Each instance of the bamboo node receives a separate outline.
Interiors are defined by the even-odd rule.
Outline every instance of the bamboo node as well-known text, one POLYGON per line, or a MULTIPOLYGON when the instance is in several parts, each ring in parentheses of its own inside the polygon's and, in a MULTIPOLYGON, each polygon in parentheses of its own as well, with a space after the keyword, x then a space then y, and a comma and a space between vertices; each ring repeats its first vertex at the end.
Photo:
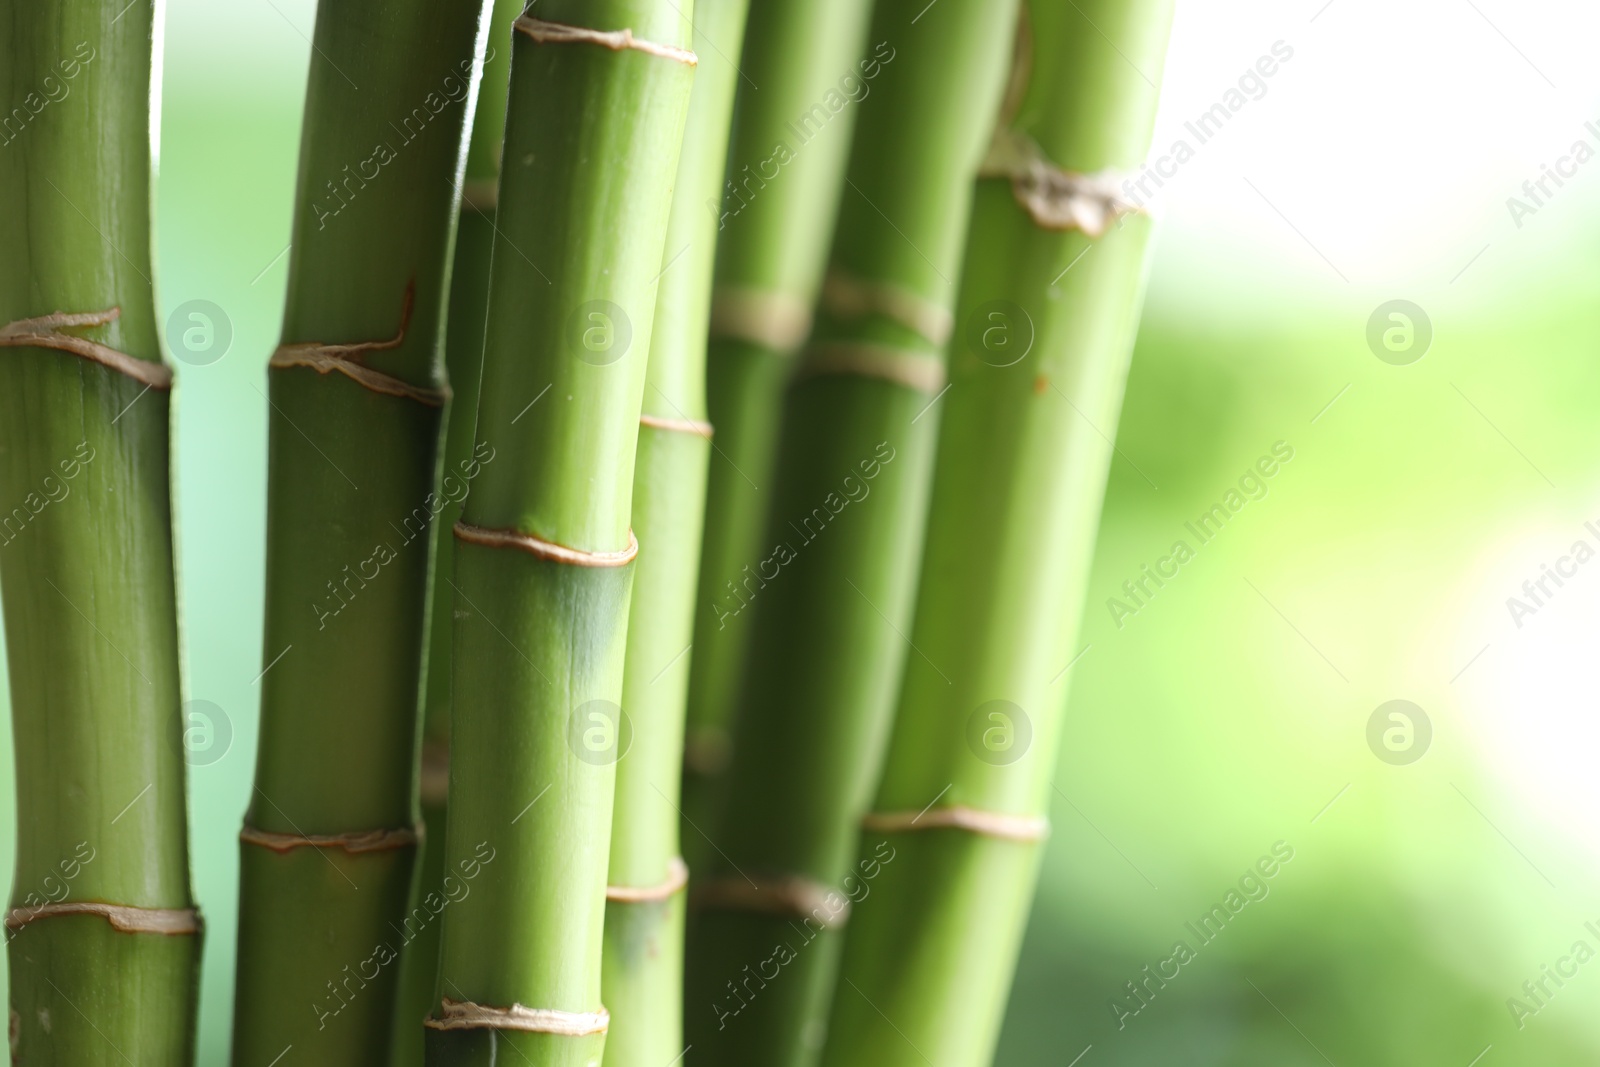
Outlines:
POLYGON ((204 926, 197 909, 157 909, 90 901, 53 903, 32 907, 19 907, 8 910, 5 919, 5 928, 15 931, 39 919, 71 915, 96 915, 105 918, 115 930, 127 933, 154 933, 172 936, 198 934, 204 926))
POLYGON ((488 529, 475 526, 459 520, 454 526, 454 535, 458 540, 491 548, 516 548, 543 560, 577 566, 601 568, 623 566, 631 562, 638 553, 638 542, 632 530, 628 533, 629 540, 626 548, 611 552, 581 550, 546 541, 521 531, 488 529))
POLYGON ((615 51, 634 50, 684 63, 692 67, 698 65, 698 57, 694 52, 678 46, 659 43, 634 37, 631 30, 626 28, 615 31, 604 31, 541 20, 525 14, 516 21, 514 28, 538 43, 589 43, 603 46, 615 51))
POLYGON ((329 344, 321 342, 301 342, 280 344, 269 361, 269 368, 307 367, 323 374, 337 371, 373 392, 413 400, 431 407, 442 407, 450 397, 448 388, 418 386, 392 375, 367 366, 364 361, 370 353, 395 349, 403 343, 409 326, 415 299, 415 280, 406 285, 399 328, 392 338, 382 341, 329 344))
POLYGON ((669 861, 667 878, 654 886, 635 887, 631 886, 606 886, 606 900, 623 903, 649 903, 667 900, 684 889, 688 881, 688 868, 682 857, 674 857, 669 861))
POLYGON ((1060 231, 1079 230, 1091 238, 1099 238, 1124 215, 1148 213, 1144 207, 1123 195, 1124 173, 1109 169, 1087 175, 1064 170, 1049 160, 1037 142, 1020 130, 998 128, 978 177, 1010 179, 1014 197, 1039 227, 1060 231))
POLYGON ((877 378, 930 395, 939 393, 946 383, 946 372, 942 361, 936 354, 866 342, 829 342, 812 346, 796 375, 796 379, 824 375, 853 375, 877 378))
POLYGON ((929 300, 902 286, 893 283, 860 278, 837 271, 831 271, 824 280, 822 291, 822 305, 835 317, 857 319, 876 314, 892 320, 917 333, 935 347, 943 347, 952 332, 954 320, 952 312, 942 304, 929 300))
POLYGON ((687 770, 703 775, 715 775, 727 768, 731 755, 731 738, 726 730, 713 726, 689 727, 686 735, 684 749, 684 763, 687 770))
POLYGON ((450 754, 448 742, 428 737, 423 743, 421 759, 419 792, 422 804, 432 806, 442 806, 447 801, 449 773, 449 758, 450 754))
POLYGON ((300 847, 321 848, 339 848, 351 855, 403 849, 416 846, 422 835, 421 827, 359 831, 337 834, 291 834, 268 831, 247 825, 241 829, 240 842, 267 848, 280 853, 286 853, 300 847))
POLYGON ((603 1006, 593 1012, 574 1012, 543 1008, 530 1008, 515 1003, 508 1007, 496 1007, 444 997, 441 1002, 441 1016, 431 1016, 423 1021, 426 1028, 442 1031, 473 1029, 513 1030, 575 1037, 606 1033, 611 1016, 603 1006))
POLYGON ((493 212, 497 209, 498 189, 498 179, 467 179, 462 186, 462 206, 483 213, 493 212))
POLYGON ((1049 823, 1047 818, 988 811, 960 805, 926 809, 921 812, 904 811, 868 813, 861 821, 862 828, 882 832, 908 832, 941 829, 956 829, 996 838, 1024 842, 1038 842, 1049 835, 1049 823))
POLYGON ((677 419, 641 413, 640 424, 660 430, 698 435, 708 440, 713 436, 714 428, 709 422, 686 419, 677 419))
POLYGON ((723 286, 713 292, 709 333, 714 337, 745 341, 785 354, 795 352, 809 335, 812 317, 811 309, 806 303, 786 293, 745 287, 723 286))
POLYGON ((815 919, 825 928, 844 925, 849 918, 850 900, 833 887, 801 875, 766 876, 758 883, 742 876, 724 876, 697 883, 691 893, 691 902, 696 909, 752 912, 797 919, 815 919))
POLYGON ((166 390, 172 388, 173 372, 164 363, 138 359, 99 343, 64 331, 68 330, 109 325, 120 317, 120 307, 115 306, 103 311, 79 313, 55 312, 47 315, 18 320, 0 327, 0 347, 35 347, 67 352, 100 364, 151 388, 166 390))

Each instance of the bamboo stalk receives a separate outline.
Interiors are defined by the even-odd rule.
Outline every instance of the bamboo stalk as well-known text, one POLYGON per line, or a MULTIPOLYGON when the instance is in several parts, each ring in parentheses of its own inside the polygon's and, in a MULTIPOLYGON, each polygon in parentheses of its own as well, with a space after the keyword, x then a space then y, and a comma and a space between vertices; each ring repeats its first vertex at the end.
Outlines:
MULTIPOLYGON (((454 525, 461 517, 463 501, 484 462, 493 462, 493 449, 479 449, 474 436, 482 363, 484 328, 509 75, 512 24, 524 8, 523 0, 494 0, 490 17, 489 43, 477 91, 451 273, 445 344, 446 370, 452 393, 447 409, 441 493, 444 501, 433 530, 433 566, 429 599, 428 650, 422 688, 424 703, 419 792, 424 833, 411 902, 413 909, 425 902, 428 893, 445 891, 457 881, 447 882, 444 855, 452 675, 454 525)), ((401 1001, 394 1016, 393 1067, 420 1067, 424 1057, 422 1020, 430 1011, 437 979, 440 923, 430 921, 401 951, 401 1001)))
POLYGON ((711 837, 719 849, 713 875, 697 888, 698 915, 691 940, 689 1039, 714 1063, 809 1064, 818 1056, 848 893, 856 823, 869 798, 902 664, 931 465, 946 342, 973 183, 1000 101, 1014 29, 1015 4, 988 0, 879 0, 869 36, 882 63, 860 113, 816 327, 787 399, 767 551, 745 589, 756 609, 727 804, 711 837))
POLYGON ((407 912, 417 837, 415 770, 432 522, 437 509, 440 420, 446 396, 440 348, 448 265, 473 79, 483 51, 482 4, 408 0, 400 4, 328 3, 319 4, 309 78, 282 343, 270 362, 267 581, 261 733, 255 786, 241 839, 240 921, 233 1057, 238 1067, 266 1067, 292 1046, 296 1063, 387 1064, 398 983, 398 951, 431 916, 407 912))
POLYGON ((748 656, 749 614, 715 611, 764 552, 762 545, 777 447, 782 392, 806 335, 838 203, 857 108, 840 84, 862 84, 861 58, 872 0, 766 0, 750 12, 740 64, 743 72, 722 193, 705 206, 718 217, 718 246, 708 360, 708 413, 717 430, 708 478, 707 505, 694 623, 683 802, 687 823, 683 846, 692 871, 703 871, 714 852, 702 832, 711 827, 727 764, 739 682, 748 656))
POLYGON ((656 301, 633 485, 632 526, 645 550, 635 567, 627 640, 622 705, 631 717, 634 738, 627 758, 618 762, 607 893, 602 994, 612 1019, 605 1050, 606 1067, 663 1067, 682 1052, 684 905, 685 866, 679 852, 679 804, 687 688, 712 426, 705 421, 705 362, 718 218, 704 206, 717 200, 722 186, 748 0, 698 0, 694 15, 696 67, 656 301))
POLYGON ((978 184, 943 426, 912 642, 923 653, 908 662, 883 779, 862 833, 862 855, 893 851, 868 899, 853 914, 823 1062, 829 1067, 935 1064, 939 1067, 978 1067, 991 1057, 1035 880, 1060 727, 1065 666, 1076 655, 1075 634, 1141 297, 1150 220, 1131 211, 1115 169, 1136 167, 1148 148, 1161 69, 1172 11, 1171 0, 1082 0, 1074 7, 1031 2, 1031 76, 978 184))
POLYGON ((628 743, 620 706, 634 539, 629 529, 635 455, 659 274, 694 65, 687 5, 668 0, 548 0, 516 23, 476 436, 498 452, 476 482, 456 531, 454 677, 446 866, 454 872, 493 870, 444 911, 439 997, 426 1034, 428 1064, 595 1064, 602 1057, 607 1019, 601 1000, 600 966, 615 763, 628 743))
POLYGON ((201 935, 189 879, 169 466, 170 370, 162 363, 151 277, 151 87, 161 29, 149 4, 125 11, 85 0, 11 4, 0 18, 0 101, 0 232, 7 234, 0 274, 0 553, 18 795, 17 861, 7 929, 12 1062, 73 1067, 130 1063, 191 1064, 201 935))

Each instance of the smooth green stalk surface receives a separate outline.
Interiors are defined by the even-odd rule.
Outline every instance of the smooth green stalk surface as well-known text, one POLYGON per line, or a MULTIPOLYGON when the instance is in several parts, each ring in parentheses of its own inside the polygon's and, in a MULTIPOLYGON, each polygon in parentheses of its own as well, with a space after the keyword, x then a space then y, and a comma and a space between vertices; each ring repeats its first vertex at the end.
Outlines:
MULTIPOLYGON (((566 1020, 601 1010, 602 937, 615 764, 630 740, 620 706, 632 565, 587 566, 537 550, 540 543, 586 554, 627 550, 639 418, 668 218, 694 67, 684 57, 578 39, 537 41, 540 26, 522 20, 515 35, 476 437, 497 451, 466 501, 462 527, 526 538, 522 547, 459 539, 455 556, 456 605, 447 870, 478 876, 445 910, 438 999, 426 1038, 429 1065, 530 1063, 546 1067, 593 1067, 603 1056, 605 1033, 568 1034, 517 1028, 513 1008, 569 1013, 566 1020), (463 1028, 445 1029, 464 1015, 482 1008, 463 1028)), ((635 41, 686 49, 690 42, 689 4, 669 0, 549 0, 538 7, 541 20, 607 32, 630 30, 635 41)))
MULTIPOLYGON (((192 924, 169 472, 169 392, 67 350, 0 343, 0 560, 16 763, 17 857, 7 928, 12 1062, 63 1067, 192 1063, 200 935, 192 924), (189 933, 125 932, 101 914, 45 913, 40 908, 98 902, 191 917, 189 933)), ((81 0, 7 4, 0 28, 0 327, 53 313, 121 312, 104 326, 66 328, 163 374, 152 284, 150 169, 152 47, 161 37, 150 4, 129 9, 81 0)))
POLYGON ((783 436, 767 547, 741 587, 755 613, 750 668, 742 692, 728 798, 716 830, 715 885, 708 885, 690 944, 689 1038, 704 1063, 813 1063, 820 1051, 844 900, 871 892, 871 881, 851 869, 856 826, 871 790, 903 660, 937 423, 936 397, 942 387, 944 333, 954 300, 972 184, 999 106, 1014 30, 1015 4, 984 0, 879 0, 869 40, 887 42, 871 94, 862 103, 824 293, 847 283, 865 304, 824 296, 814 335, 785 403, 783 436), (773 890, 799 878, 812 899, 751 903, 745 890, 773 890), (909 317, 894 310, 909 303, 923 311, 909 317))
MULTIPOLYGON (((427 661, 425 667, 422 752, 419 795, 425 832, 412 897, 413 908, 429 894, 452 889, 457 881, 445 882, 444 844, 452 672, 454 524, 461 516, 463 502, 484 462, 493 462, 493 449, 475 449, 474 434, 482 364, 484 326, 494 228, 494 197, 498 186, 509 76, 512 24, 523 10, 523 0, 495 0, 491 14, 488 46, 477 91, 451 275, 445 346, 447 375, 452 394, 448 407, 441 492, 444 503, 435 521, 427 661)), ((419 1023, 430 1011, 437 977, 441 924, 430 921, 402 951, 400 1004, 395 1014, 394 1067, 414 1067, 423 1063, 423 1031, 419 1023)))
POLYGON ((739 682, 747 661, 750 615, 741 611, 734 589, 764 553, 762 541, 770 500, 783 386, 789 379, 819 285, 859 102, 870 92, 883 64, 863 49, 872 0, 769 0, 752 5, 739 64, 743 71, 722 193, 704 204, 718 222, 715 305, 708 357, 708 413, 717 433, 708 482, 705 530, 698 580, 689 696, 684 806, 690 824, 683 836, 691 871, 701 871, 714 853, 702 833, 711 826, 729 749, 739 682), (752 298, 771 307, 791 309, 785 314, 738 313, 739 302, 752 298))
POLYGON ((438 917, 424 908, 407 911, 416 847, 403 836, 417 824, 416 755, 432 525, 444 502, 437 484, 444 376, 441 355, 445 295, 472 86, 483 45, 482 4, 435 0, 319 4, 309 76, 283 334, 283 344, 388 343, 348 358, 431 397, 389 395, 329 366, 275 366, 270 370, 267 573, 261 739, 247 827, 285 836, 277 846, 242 842, 239 947, 233 1057, 236 1067, 267 1067, 291 1045, 296 1064, 388 1064, 401 948, 438 917), (294 839, 398 831, 383 849, 294 839))
MULTIPOLYGON (((1142 291, 1149 219, 1132 214, 1095 242, 1078 230, 1043 229, 1019 204, 1007 179, 979 181, 940 437, 937 470, 912 641, 922 654, 909 660, 875 812, 920 812, 927 821, 958 806, 1031 819, 1046 812, 1077 621, 1087 574, 1142 291)), ((977 1067, 990 1061, 1035 880, 1040 844, 948 828, 862 833, 863 856, 889 843, 897 854, 852 919, 823 1062, 829 1067, 977 1067)), ((1032 2, 1032 76, 1011 127, 1032 138, 1060 168, 1084 174, 1137 166, 1148 146, 1157 93, 1138 71, 1160 73, 1171 15, 1171 0, 1084 0, 1079 8, 1032 2)))
MULTIPOLYGON (((643 552, 634 569, 622 704, 632 722, 632 745, 618 765, 608 881, 613 886, 633 889, 668 886, 679 868, 679 804, 686 700, 711 430, 705 424, 705 357, 718 220, 704 205, 716 200, 722 185, 748 0, 698 0, 694 17, 696 68, 658 290, 634 476, 632 525, 643 552)), ((612 1018, 605 1051, 606 1067, 661 1067, 682 1052, 683 958, 685 896, 681 888, 661 899, 607 901, 602 996, 612 1018)))

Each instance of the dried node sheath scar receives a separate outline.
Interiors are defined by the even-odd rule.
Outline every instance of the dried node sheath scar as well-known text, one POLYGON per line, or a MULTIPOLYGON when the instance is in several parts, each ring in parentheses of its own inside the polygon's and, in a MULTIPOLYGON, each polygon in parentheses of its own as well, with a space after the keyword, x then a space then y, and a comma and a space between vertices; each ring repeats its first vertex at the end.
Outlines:
POLYGON ((276 369, 299 367, 311 368, 321 374, 340 373, 373 392, 413 400, 431 407, 442 407, 449 398, 449 389, 419 386, 366 365, 365 360, 370 353, 398 348, 404 341, 409 324, 415 297, 415 281, 407 285, 403 301, 400 325, 395 335, 386 341, 345 343, 299 342, 281 344, 270 359, 269 368, 276 369))
POLYGON ((994 812, 963 806, 956 805, 930 809, 923 812, 892 812, 870 813, 862 818, 862 828, 883 832, 910 832, 943 829, 956 829, 991 837, 1022 842, 1037 842, 1048 836, 1049 824, 1046 818, 994 812))
POLYGON ((173 377, 171 369, 159 362, 137 359, 100 343, 64 331, 109 325, 121 316, 120 306, 97 312, 75 313, 54 312, 48 315, 19 320, 0 328, 0 347, 35 347, 67 352, 103 365, 150 388, 166 390, 171 388, 173 377))

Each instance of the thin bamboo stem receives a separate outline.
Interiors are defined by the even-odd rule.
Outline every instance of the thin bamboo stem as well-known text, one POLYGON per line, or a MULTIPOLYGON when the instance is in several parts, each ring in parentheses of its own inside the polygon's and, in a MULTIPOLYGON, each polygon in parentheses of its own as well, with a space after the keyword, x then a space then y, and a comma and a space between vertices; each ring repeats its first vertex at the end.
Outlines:
POLYGON ((201 927, 190 893, 169 467, 170 371, 162 362, 151 276, 151 78, 162 31, 149 4, 122 12, 85 0, 11 4, 0 17, 0 97, 7 109, 0 132, 0 346, 0 553, 18 796, 17 864, 7 928, 12 1062, 75 1067, 133 1063, 191 1064, 201 927))
MULTIPOLYGON (((523 0, 494 0, 490 17, 489 42, 477 90, 452 265, 445 343, 446 371, 452 394, 447 410, 440 509, 433 533, 434 558, 429 599, 429 637, 423 689, 423 715, 419 791, 424 834, 411 903, 413 912, 431 893, 450 892, 460 881, 445 868, 444 855, 452 676, 454 525, 461 518, 463 503, 484 463, 494 461, 492 448, 479 448, 474 436, 482 365, 484 329, 509 76, 512 24, 524 8, 523 0)), ((438 970, 440 923, 429 921, 402 950, 400 1003, 394 1017, 393 1067, 420 1067, 424 1056, 423 1028, 418 1025, 431 1009, 438 970)))
POLYGON ((237 1067, 266 1067, 291 1047, 298 1063, 388 1064, 402 948, 433 915, 407 911, 417 843, 416 756, 432 526, 437 511, 441 417, 446 396, 441 355, 445 295, 472 86, 484 46, 482 4, 405 0, 400 4, 319 4, 308 86, 282 342, 270 365, 267 578, 261 735, 255 785, 241 840, 240 922, 233 1058, 237 1067))
POLYGON ((456 603, 447 868, 483 874, 444 911, 438 1002, 427 1024, 427 1062, 432 1066, 526 1061, 541 1065, 591 1065, 601 1060, 608 1020, 601 1002, 600 968, 615 764, 629 740, 620 705, 633 556, 639 547, 629 528, 636 448, 658 281, 693 71, 688 5, 680 0, 548 0, 516 23, 476 436, 497 451, 467 498, 455 553, 456 603))
POLYGON ((710 468, 693 640, 684 784, 684 851, 693 871, 705 870, 714 853, 703 834, 712 825, 727 763, 739 685, 747 659, 751 615, 740 610, 734 589, 746 579, 745 569, 761 559, 777 446, 782 393, 807 332, 839 200, 857 106, 852 97, 871 85, 861 58, 872 0, 766 0, 751 9, 740 61, 742 73, 723 189, 704 206, 717 217, 718 245, 708 359, 708 413, 717 430, 710 468))
POLYGON ((602 993, 612 1019, 604 1056, 607 1067, 661 1067, 682 1052, 684 905, 685 871, 679 852, 680 784, 696 583, 713 427, 705 421, 705 363, 718 218, 704 206, 717 200, 722 185, 748 0, 698 0, 693 17, 697 64, 658 289, 633 485, 632 526, 644 549, 635 567, 622 700, 633 725, 632 747, 618 765, 608 879, 602 993))
POLYGON ((1121 199, 1119 168, 1135 168, 1148 148, 1161 69, 1172 11, 1172 0, 1084 0, 1066 7, 1034 0, 1016 92, 977 190, 944 418, 912 641, 921 654, 909 660, 883 778, 862 835, 862 856, 894 855, 852 918, 823 1061, 829 1067, 932 1064, 938 1067, 977 1067, 990 1061, 1036 877, 1066 689, 1063 669, 1076 654, 1075 635, 1143 288, 1150 221, 1121 199))
POLYGON ((699 888, 690 957, 689 1038, 710 1063, 810 1064, 818 1056, 846 905, 866 883, 851 868, 856 824, 869 798, 903 660, 944 374, 943 363, 972 187, 1000 102, 1014 31, 1015 4, 983 0, 879 0, 868 37, 880 67, 860 108, 843 199, 815 329, 787 399, 767 550, 744 589, 756 611, 727 802, 712 837, 719 849, 712 876, 699 888))

